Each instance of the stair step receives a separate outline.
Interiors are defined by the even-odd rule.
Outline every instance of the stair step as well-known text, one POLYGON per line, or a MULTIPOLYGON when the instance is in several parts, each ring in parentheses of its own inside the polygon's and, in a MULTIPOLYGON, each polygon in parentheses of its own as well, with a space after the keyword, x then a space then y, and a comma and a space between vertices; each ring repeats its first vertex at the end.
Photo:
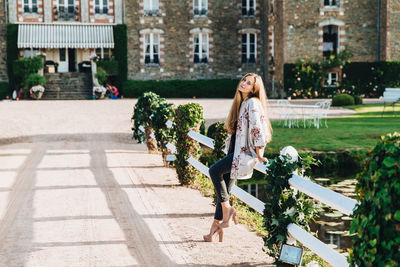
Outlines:
POLYGON ((46 81, 47 81, 42 99, 47 100, 53 99, 66 100, 89 99, 92 94, 92 88, 91 73, 86 73, 73 72, 69 73, 63 73, 45 74, 46 81))

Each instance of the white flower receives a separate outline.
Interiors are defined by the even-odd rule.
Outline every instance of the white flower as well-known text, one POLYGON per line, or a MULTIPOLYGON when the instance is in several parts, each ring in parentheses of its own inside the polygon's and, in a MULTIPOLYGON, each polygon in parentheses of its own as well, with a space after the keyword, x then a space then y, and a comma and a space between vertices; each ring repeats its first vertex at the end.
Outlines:
POLYGON ((88 60, 93 60, 97 58, 98 57, 97 54, 93 53, 95 54, 91 54, 88 58, 90 59, 88 60))
POLYGON ((37 92, 44 92, 45 88, 44 87, 40 85, 35 85, 37 86, 34 86, 31 88, 32 92, 36 93, 37 92))
POLYGON ((291 208, 286 210, 283 214, 291 217, 292 216, 294 215, 296 211, 294 207, 291 208))

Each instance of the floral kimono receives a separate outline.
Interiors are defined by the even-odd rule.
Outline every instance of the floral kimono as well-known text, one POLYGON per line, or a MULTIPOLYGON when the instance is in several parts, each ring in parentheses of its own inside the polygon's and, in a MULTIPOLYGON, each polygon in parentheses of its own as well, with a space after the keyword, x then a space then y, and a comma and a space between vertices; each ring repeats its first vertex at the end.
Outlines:
MULTIPOLYGON (((267 143, 268 138, 270 134, 266 121, 265 115, 260 101, 256 98, 250 98, 243 101, 240 108, 236 131, 236 136, 232 166, 231 171, 231 179, 248 179, 252 177, 254 167, 258 161, 256 151, 256 147, 262 147, 262 154, 267 143)), ((230 145, 230 137, 227 138, 226 145, 230 145)))

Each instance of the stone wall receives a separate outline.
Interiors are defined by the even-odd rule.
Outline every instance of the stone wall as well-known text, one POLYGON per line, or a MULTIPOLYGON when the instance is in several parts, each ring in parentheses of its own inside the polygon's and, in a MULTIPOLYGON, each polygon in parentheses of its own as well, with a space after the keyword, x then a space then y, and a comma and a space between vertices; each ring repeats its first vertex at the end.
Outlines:
MULTIPOLYGON (((208 14, 204 17, 195 17, 193 11, 193 0, 174 1, 170 0, 162 0, 160 6, 160 14, 156 16, 144 16, 142 0, 126 1, 126 21, 128 32, 128 79, 203 79, 226 78, 239 78, 243 74, 249 72, 255 72, 262 74, 261 48, 263 43, 261 36, 261 7, 257 0, 256 15, 252 18, 245 18, 241 16, 240 1, 225 0, 208 2, 208 14), (144 63, 144 48, 142 31, 160 29, 162 42, 161 46, 160 65, 150 66, 144 63), (249 66, 240 63, 241 52, 240 31, 249 29, 257 31, 257 64, 249 66), (193 38, 190 32, 205 29, 210 32, 209 53, 209 64, 193 64, 193 38)), ((264 41, 264 49, 267 47, 264 41)))
POLYGON ((389 52, 389 56, 387 60, 400 60, 400 2, 397 0, 386 0, 390 3, 388 3, 389 18, 387 23, 389 24, 387 35, 388 35, 388 42, 387 44, 389 52))
POLYGON ((6 24, 7 26, 6 20, 4 6, 4 0, 0 0, 0 81, 8 81, 7 69, 6 58, 6 24))

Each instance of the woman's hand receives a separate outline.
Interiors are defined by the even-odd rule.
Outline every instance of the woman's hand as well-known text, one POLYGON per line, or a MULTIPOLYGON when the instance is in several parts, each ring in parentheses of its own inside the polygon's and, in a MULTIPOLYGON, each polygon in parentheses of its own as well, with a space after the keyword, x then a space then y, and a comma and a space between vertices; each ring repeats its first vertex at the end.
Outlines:
POLYGON ((268 159, 264 157, 263 156, 262 151, 263 153, 263 147, 256 147, 257 158, 259 162, 268 162, 268 159))
POLYGON ((258 161, 261 162, 267 162, 268 164, 268 159, 264 157, 260 156, 262 157, 258 156, 257 157, 258 161))

